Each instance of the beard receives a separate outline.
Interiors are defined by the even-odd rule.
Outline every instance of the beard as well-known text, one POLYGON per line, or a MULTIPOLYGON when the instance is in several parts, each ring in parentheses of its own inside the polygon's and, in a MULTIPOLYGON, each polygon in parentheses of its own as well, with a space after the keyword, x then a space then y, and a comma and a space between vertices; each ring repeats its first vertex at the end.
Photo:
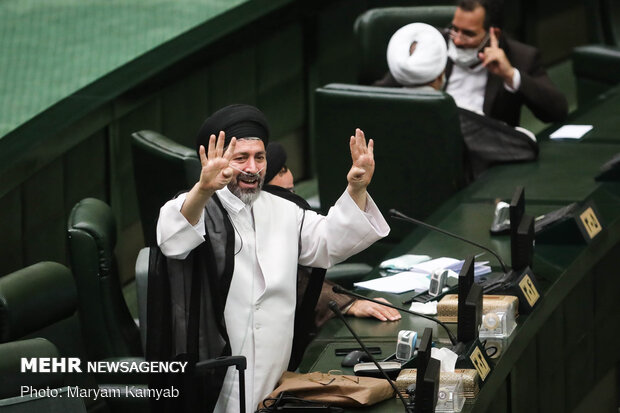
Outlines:
POLYGON ((252 205, 259 195, 264 182, 264 177, 259 175, 257 178, 253 177, 248 177, 240 173, 236 178, 231 180, 228 185, 228 189, 243 202, 248 205, 252 205), (258 179, 258 186, 255 188, 241 188, 239 185, 239 181, 252 182, 257 179, 258 179))

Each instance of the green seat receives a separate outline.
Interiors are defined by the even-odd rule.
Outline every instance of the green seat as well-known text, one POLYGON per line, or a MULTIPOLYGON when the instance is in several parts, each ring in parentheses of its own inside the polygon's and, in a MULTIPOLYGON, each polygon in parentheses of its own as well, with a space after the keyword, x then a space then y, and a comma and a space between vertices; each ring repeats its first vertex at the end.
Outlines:
MULTIPOLYGON (((374 139, 376 168, 369 192, 386 217, 390 208, 394 208, 413 217, 421 219, 426 217, 464 185, 464 145, 456 106, 453 99, 443 92, 433 91, 424 92, 405 89, 336 84, 330 84, 315 91, 315 117, 314 122, 320 204, 325 212, 345 190, 347 173, 351 165, 349 138, 359 126, 368 138, 374 139)), ((392 229, 387 241, 401 240, 412 229, 406 225, 391 225, 392 229)))
POLYGON ((616 46, 604 45, 597 44, 577 47, 573 50, 572 58, 573 64, 573 70, 576 80, 578 105, 581 106, 595 98, 620 82, 620 47, 616 46))
POLYGON ((71 324, 75 317, 77 297, 75 283, 70 271, 63 265, 53 262, 41 262, 0 277, 0 343, 3 343, 29 337, 34 333, 39 333, 44 330, 50 331, 50 326, 58 325, 59 334, 47 337, 56 342, 64 339, 62 332, 67 324, 71 324))
POLYGON ((132 134, 132 154, 136 189, 145 245, 150 246, 156 246, 156 224, 161 206, 181 190, 188 189, 197 181, 201 170, 201 166, 195 150, 179 144, 156 132, 147 130, 143 130, 132 134))
POLYGON ((71 267, 75 276, 78 294, 78 305, 81 323, 85 338, 89 359, 100 360, 113 357, 139 356, 142 354, 138 328, 131 316, 123 297, 114 250, 117 240, 115 219, 111 209, 105 202, 92 198, 86 198, 75 205, 70 214, 68 225, 68 235, 71 267))
MULTIPOLYGON (((76 310, 77 302, 77 293, 75 281, 70 270, 62 264, 51 262, 41 262, 0 277, 0 343, 10 343, 15 341, 41 337, 47 339, 56 346, 61 357, 78 357, 84 361, 88 359, 83 340, 76 310)), ((65 385, 76 386, 86 389, 98 386, 93 376, 86 373, 65 376, 65 385)), ((85 398, 88 411, 99 411, 106 406, 101 398, 85 398)), ((0 350, 0 367, 3 363, 5 353, 0 350)), ((13 344, 16 352, 22 348, 21 344, 13 344)), ((34 347, 45 346, 35 343, 34 347)), ((14 348, 6 345, 6 349, 14 348)), ((40 411, 52 411, 44 409, 40 411)))
POLYGON ((389 41, 394 32, 404 25, 415 22, 423 22, 440 28, 445 27, 450 23, 455 10, 455 6, 418 6, 416 7, 391 7, 371 9, 360 15, 356 20, 354 26, 354 31, 357 43, 359 57, 358 62, 358 82, 362 84, 369 84, 383 77, 388 70, 386 55, 387 47, 389 41))
POLYGON ((75 397, 67 397, 67 390, 64 383, 63 373, 27 373, 21 372, 21 358, 56 358, 61 356, 55 344, 43 338, 33 338, 35 339, 21 340, 0 344, 0 411, 7 413, 46 412, 62 412, 75 413, 87 412, 83 399, 75 397), (51 389, 58 394, 41 395, 27 394, 22 396, 21 387, 26 386, 36 389, 51 389))

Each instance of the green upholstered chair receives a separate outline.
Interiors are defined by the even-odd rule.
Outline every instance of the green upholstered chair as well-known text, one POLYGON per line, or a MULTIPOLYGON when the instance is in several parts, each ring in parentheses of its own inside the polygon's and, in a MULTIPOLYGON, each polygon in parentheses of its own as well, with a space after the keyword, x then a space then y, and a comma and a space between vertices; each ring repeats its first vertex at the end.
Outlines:
POLYGON ((56 358, 61 356, 56 346, 45 338, 33 338, 33 339, 21 340, 0 344, 0 410, 4 413, 47 412, 56 412, 79 413, 87 411, 83 398, 67 397, 67 388, 64 383, 63 373, 21 373, 21 358, 56 358), (55 393, 48 395, 22 395, 20 386, 27 386, 37 389, 51 389, 63 397, 57 397, 55 393))
POLYGON ((145 243, 148 247, 156 245, 155 229, 160 207, 181 190, 190 188, 198 179, 200 172, 201 166, 195 150, 179 144, 156 132, 147 130, 143 130, 132 134, 132 154, 137 196, 145 243))
POLYGON ((415 7, 391 7, 371 9, 360 15, 355 21, 354 30, 358 51, 358 82, 362 84, 369 84, 383 77, 388 70, 386 55, 387 47, 389 41, 394 32, 404 25, 415 22, 423 22, 440 28, 445 27, 451 22, 455 6, 417 6, 415 7))
POLYGON ((578 105, 580 106, 592 100, 612 87, 620 82, 620 47, 599 44, 576 47, 573 51, 572 57, 573 65, 573 70, 576 81, 578 105))
POLYGON ((131 316, 122 293, 114 250, 117 241, 116 222, 112 210, 105 202, 92 198, 86 198, 75 205, 71 212, 68 223, 68 235, 71 266, 76 279, 79 312, 89 357, 93 360, 98 360, 114 357, 140 356, 142 354, 138 328, 131 316))
MULTIPOLYGON (((7 342, 30 337, 34 334, 40 334, 72 352, 79 349, 80 337, 74 342, 70 338, 66 338, 64 332, 78 328, 76 312, 77 295, 74 279, 69 269, 59 263, 51 262, 41 262, 0 277, 0 343, 7 342)), ((82 356, 79 352, 73 355, 82 356)))
MULTIPOLYGON (((47 339, 56 346, 61 357, 78 357, 82 360, 88 360, 77 314, 77 291, 72 273, 68 268, 61 264, 53 262, 41 262, 0 277, 0 343, 7 343, 39 337, 47 339)), ((97 388, 95 378, 89 373, 65 375, 65 385, 87 388, 97 388)), ((105 406, 103 399, 86 398, 85 402, 89 411, 101 411, 105 406)), ((4 359, 4 352, 0 351, 0 360, 4 359)), ((14 345, 19 349, 21 344, 14 345)), ((53 411, 44 409, 40 411, 53 411)), ((7 345, 7 349, 13 348, 7 345)))
MULTIPOLYGON (((364 131, 367 138, 374 138, 376 167, 369 192, 386 217, 390 208, 395 208, 408 215, 421 219, 426 217, 464 185, 463 161, 464 147, 456 105, 449 95, 436 91, 423 92, 399 88, 384 88, 368 86, 330 84, 315 91, 315 150, 320 202, 324 212, 334 203, 346 188, 346 175, 351 165, 349 138, 358 126, 364 131)), ((410 227, 393 225, 388 240, 398 240, 410 232, 410 227)))

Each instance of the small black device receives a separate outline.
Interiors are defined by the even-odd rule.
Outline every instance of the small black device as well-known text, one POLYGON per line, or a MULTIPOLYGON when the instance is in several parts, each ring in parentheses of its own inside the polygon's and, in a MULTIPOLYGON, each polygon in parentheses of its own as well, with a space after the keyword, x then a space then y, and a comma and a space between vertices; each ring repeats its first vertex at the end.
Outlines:
POLYGON ((328 305, 330 309, 342 322, 362 348, 370 357, 372 361, 380 372, 382 376, 386 378, 392 388, 395 392, 397 397, 402 403, 406 413, 412 412, 411 406, 406 402, 400 393, 394 382, 383 369, 379 363, 369 352, 365 345, 346 320, 340 309, 338 305, 335 301, 330 301, 328 305))
POLYGON ((439 378, 439 373, 440 361, 431 358, 432 338, 432 328, 425 328, 421 338, 416 359, 416 386, 414 398, 414 413, 430 413, 434 411, 437 401, 437 390, 439 378), (431 377, 436 377, 436 383, 431 377), (425 380, 428 376, 429 380, 425 380))
POLYGON ((479 334, 479 329, 482 322, 482 311, 483 291, 481 286, 474 283, 470 288, 470 289, 461 312, 459 308, 458 320, 459 340, 465 343, 467 343, 477 339, 479 334))
POLYGON ((365 351, 361 350, 352 351, 344 357, 341 363, 341 366, 346 367, 352 367, 360 363, 372 361, 370 357, 365 351))
POLYGON ((523 214, 514 234, 512 235, 511 240, 512 266, 514 271, 520 271, 528 267, 532 267, 534 244, 534 221, 533 217, 523 214))
POLYGON ((457 310, 458 314, 457 335, 458 342, 465 342, 470 341, 471 332, 466 324, 461 322, 461 318, 465 311, 466 301, 471 288, 474 283, 474 267, 475 257, 472 255, 467 257, 463 265, 459 274, 458 291, 458 301, 457 310))

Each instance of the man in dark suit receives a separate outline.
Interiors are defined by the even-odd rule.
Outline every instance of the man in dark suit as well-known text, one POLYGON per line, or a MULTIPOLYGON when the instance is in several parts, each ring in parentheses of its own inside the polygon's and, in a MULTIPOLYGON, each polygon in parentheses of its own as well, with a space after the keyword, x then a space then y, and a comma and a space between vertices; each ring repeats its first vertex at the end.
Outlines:
MULTIPOLYGON (((458 4, 450 26, 445 34, 448 45, 448 60, 446 64, 444 90, 452 96, 459 107, 502 121, 513 127, 520 124, 521 107, 525 105, 543 122, 563 121, 567 117, 568 105, 565 96, 552 83, 542 65, 539 51, 535 48, 509 38, 502 33, 501 28, 502 7, 501 0, 458 0, 458 4)), ((389 72, 381 79, 373 83, 377 86, 402 86, 389 72)))
POLYGON ((446 68, 446 91, 454 97, 458 106, 501 120, 512 126, 519 125, 521 106, 525 105, 541 120, 545 122, 561 121, 566 117, 568 110, 566 98, 552 83, 542 65, 539 50, 504 36, 501 31, 501 3, 497 0, 460 0, 449 29, 448 50, 448 62, 446 68))

